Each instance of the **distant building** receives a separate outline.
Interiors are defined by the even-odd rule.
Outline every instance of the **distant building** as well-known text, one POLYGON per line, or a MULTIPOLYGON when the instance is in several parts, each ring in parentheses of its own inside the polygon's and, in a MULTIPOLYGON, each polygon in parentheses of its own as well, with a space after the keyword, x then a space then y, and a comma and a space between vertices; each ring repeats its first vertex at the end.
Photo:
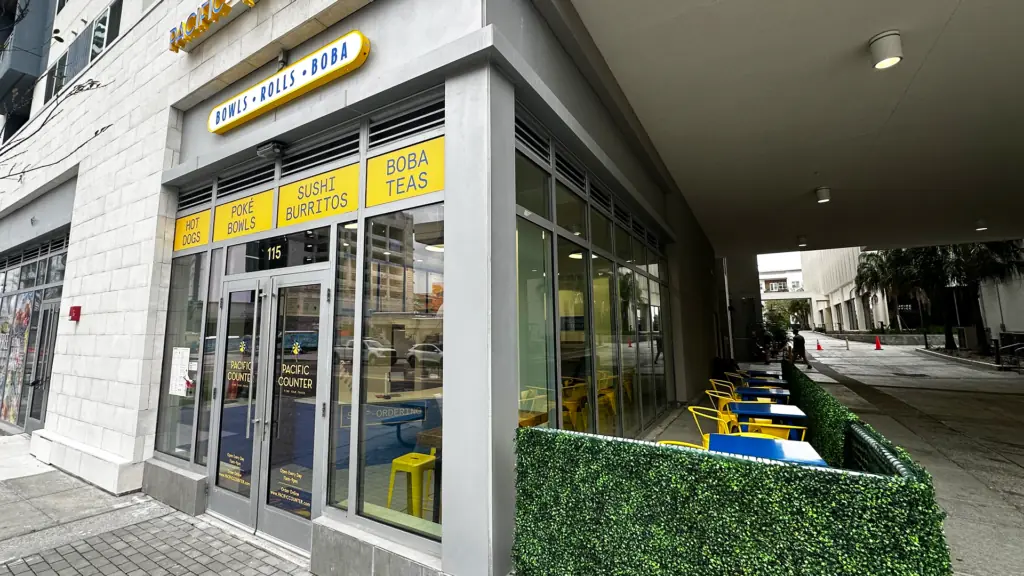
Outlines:
POLYGON ((812 307, 815 326, 831 331, 865 331, 890 325, 889 308, 884 294, 878 292, 856 293, 855 282, 861 247, 800 252, 805 291, 816 293, 812 307))

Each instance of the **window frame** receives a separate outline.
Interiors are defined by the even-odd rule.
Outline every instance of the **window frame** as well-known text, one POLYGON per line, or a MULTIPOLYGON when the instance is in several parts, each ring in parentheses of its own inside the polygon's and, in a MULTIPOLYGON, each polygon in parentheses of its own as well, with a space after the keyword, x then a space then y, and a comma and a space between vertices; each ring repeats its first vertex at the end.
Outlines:
MULTIPOLYGON (((86 71, 97 60, 121 37, 121 21, 123 14, 123 0, 112 0, 87 24, 88 36, 85 65, 71 76, 67 77, 67 70, 70 51, 75 42, 86 35, 81 34, 71 41, 52 66, 47 69, 47 78, 44 93, 44 105, 49 103, 86 71), (106 33, 102 48, 94 54, 93 50, 96 33, 96 23, 105 18, 106 20, 104 29, 106 33), (110 16, 113 12, 114 5, 118 5, 116 26, 111 24, 110 16), (110 38, 109 32, 111 28, 116 30, 114 37, 110 38)), ((58 0, 57 14, 64 6, 60 3, 65 0, 58 0)))

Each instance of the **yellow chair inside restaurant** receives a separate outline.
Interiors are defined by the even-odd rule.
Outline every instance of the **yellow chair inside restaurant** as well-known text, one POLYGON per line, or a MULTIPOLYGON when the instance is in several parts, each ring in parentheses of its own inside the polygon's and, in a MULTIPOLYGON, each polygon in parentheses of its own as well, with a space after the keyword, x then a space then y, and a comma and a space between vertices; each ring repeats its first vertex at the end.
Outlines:
POLYGON ((412 516, 422 517, 424 490, 424 481, 428 479, 427 471, 432 472, 436 461, 435 449, 431 449, 431 454, 426 454, 415 452, 411 452, 394 459, 392 463, 387 500, 387 507, 390 508, 392 503, 396 474, 402 472, 407 474, 407 508, 412 516))

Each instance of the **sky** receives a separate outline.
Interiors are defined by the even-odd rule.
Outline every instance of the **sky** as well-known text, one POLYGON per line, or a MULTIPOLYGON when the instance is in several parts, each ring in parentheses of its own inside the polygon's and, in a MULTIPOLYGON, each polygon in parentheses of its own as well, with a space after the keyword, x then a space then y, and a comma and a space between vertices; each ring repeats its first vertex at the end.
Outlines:
POLYGON ((800 252, 791 252, 768 254, 761 254, 757 256, 759 271, 801 270, 801 263, 800 252))

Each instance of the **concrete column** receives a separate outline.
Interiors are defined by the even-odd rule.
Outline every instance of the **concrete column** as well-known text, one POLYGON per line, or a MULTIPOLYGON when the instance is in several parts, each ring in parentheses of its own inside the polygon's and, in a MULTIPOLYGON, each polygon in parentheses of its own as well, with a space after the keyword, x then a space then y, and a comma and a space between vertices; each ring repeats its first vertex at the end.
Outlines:
POLYGON ((518 379, 516 327, 516 250, 514 168, 514 89, 510 82, 491 66, 485 63, 452 74, 446 81, 446 109, 445 336, 446 340, 444 430, 442 569, 452 576, 506 575, 510 570, 515 499, 513 438, 518 425, 518 379))
POLYGON ((762 321, 762 308, 756 254, 747 253, 743 254, 726 254, 725 258, 728 272, 728 285, 735 359, 739 361, 748 361, 753 359, 753 343, 751 339, 751 329, 754 324, 762 321))

